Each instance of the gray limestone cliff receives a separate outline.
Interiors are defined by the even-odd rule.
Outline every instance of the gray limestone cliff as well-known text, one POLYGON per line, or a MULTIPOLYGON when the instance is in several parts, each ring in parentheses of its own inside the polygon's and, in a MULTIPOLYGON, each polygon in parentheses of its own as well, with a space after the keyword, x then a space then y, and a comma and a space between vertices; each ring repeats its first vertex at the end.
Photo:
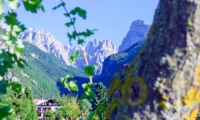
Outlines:
MULTIPOLYGON (((92 65, 96 64, 98 67, 99 68, 95 70, 95 74, 97 75, 101 74, 104 60, 109 56, 118 52, 118 49, 117 48, 110 40, 106 39, 102 41, 100 41, 96 39, 93 41, 89 41, 85 48, 86 53, 87 51, 87 56, 89 64, 92 65)), ((77 64, 76 64, 79 68, 84 69, 85 66, 84 65, 85 63, 83 57, 79 58, 76 61, 77 64)), ((80 47, 74 47, 76 48, 72 49, 72 53, 76 52, 74 51, 79 51, 80 53, 80 47)))
POLYGON ((143 40, 148 36, 146 36, 150 28, 150 25, 149 25, 142 20, 137 20, 133 21, 127 34, 123 40, 120 46, 119 47, 119 52, 121 52, 127 49, 134 44, 141 40, 143 40))
MULTIPOLYGON (((30 28, 28 29, 22 33, 20 34, 19 38, 23 40, 33 44, 45 52, 52 54, 63 61, 68 65, 72 65, 71 61, 69 59, 69 51, 67 51, 67 49, 57 40, 56 39, 52 34, 43 30, 34 28, 30 28)), ((66 47, 68 47, 67 45, 66 47)))
MULTIPOLYGON (((19 37, 23 40, 33 44, 39 48, 40 49, 50 54, 52 54, 57 57, 57 58, 62 60, 68 65, 75 66, 76 66, 79 68, 84 69, 84 65, 85 63, 83 58, 77 58, 76 63, 77 64, 73 65, 69 57, 77 51, 82 54, 81 48, 79 46, 73 47, 75 48, 70 48, 70 46, 64 46, 50 33, 40 29, 32 28, 30 28, 28 29, 22 33, 21 33, 19 37)), ((102 64, 105 58, 112 54, 119 52, 117 48, 110 40, 106 39, 102 41, 97 40, 91 41, 88 42, 85 48, 87 53, 87 57, 90 65, 96 64, 99 67, 97 68, 99 69, 95 70, 95 74, 100 74, 102 70, 102 64)))

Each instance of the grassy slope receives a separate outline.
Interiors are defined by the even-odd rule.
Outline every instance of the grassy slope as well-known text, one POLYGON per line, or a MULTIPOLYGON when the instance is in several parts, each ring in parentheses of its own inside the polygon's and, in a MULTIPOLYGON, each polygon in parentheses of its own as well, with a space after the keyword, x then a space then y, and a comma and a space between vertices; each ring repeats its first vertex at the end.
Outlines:
MULTIPOLYGON (((24 55, 27 61, 24 69, 20 69, 16 67, 14 67, 11 71, 14 75, 15 76, 20 79, 20 83, 25 86, 27 86, 31 88, 33 92, 35 98, 49 98, 56 97, 56 98, 60 95, 60 91, 58 90, 64 90, 59 88, 58 89, 58 84, 59 78, 66 75, 67 74, 72 74, 80 78, 86 79, 87 76, 83 73, 83 71, 79 69, 74 67, 68 66, 62 61, 58 59, 54 56, 46 53, 42 51, 35 46, 29 43, 25 43, 25 47, 24 52, 25 50, 25 55, 24 55), (31 54, 36 54, 37 58, 32 57, 31 54)), ((79 79, 78 84, 79 84, 81 79, 79 79)))

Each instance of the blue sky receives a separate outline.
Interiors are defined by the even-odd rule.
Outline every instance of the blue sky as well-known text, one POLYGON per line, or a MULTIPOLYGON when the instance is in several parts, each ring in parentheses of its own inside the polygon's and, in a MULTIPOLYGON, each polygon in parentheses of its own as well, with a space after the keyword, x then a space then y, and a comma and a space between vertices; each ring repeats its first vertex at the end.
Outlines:
MULTIPOLYGON (((118 47, 121 43, 123 39, 126 35, 132 22, 135 20, 140 19, 144 20, 146 23, 150 24, 152 23, 154 14, 158 4, 158 0, 65 0, 68 11, 76 7, 81 7, 87 11, 87 16, 86 20, 78 19, 77 18, 76 27, 79 32, 88 29, 98 29, 93 36, 86 39, 86 41, 94 40, 95 38, 99 40, 110 39, 118 47)), ((60 3, 60 0, 43 0, 45 10, 44 14, 41 10, 38 14, 31 14, 30 12, 26 12, 22 6, 17 10, 19 20, 28 28, 30 27, 42 29, 51 33, 64 45, 68 44, 69 46, 69 41, 67 36, 67 32, 71 32, 73 28, 67 28, 64 24, 70 20, 63 15, 64 12, 63 7, 53 12, 52 8, 60 3)), ((75 44, 75 42, 72 43, 75 44)))

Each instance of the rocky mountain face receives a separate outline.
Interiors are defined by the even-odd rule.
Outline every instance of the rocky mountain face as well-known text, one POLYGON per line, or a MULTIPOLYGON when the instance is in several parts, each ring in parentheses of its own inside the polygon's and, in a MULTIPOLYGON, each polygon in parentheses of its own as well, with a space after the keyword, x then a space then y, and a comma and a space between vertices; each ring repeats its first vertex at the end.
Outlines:
MULTIPOLYGON (((68 49, 65 49, 61 43, 57 40, 56 39, 52 34, 43 30, 34 28, 30 28, 28 29, 22 33, 20 34, 19 38, 23 40, 33 44, 43 51, 48 53, 52 54, 63 61, 68 65, 72 65, 72 64, 69 59, 69 51, 66 50, 68 49)), ((67 45, 66 47, 68 47, 67 45)))
POLYGON ((133 21, 127 34, 123 40, 121 45, 119 47, 119 52, 121 52, 127 49, 131 46, 137 42, 141 40, 144 40, 145 39, 150 28, 150 25, 149 25, 142 20, 137 20, 133 21))
MULTIPOLYGON (((103 64, 102 64, 107 57, 118 52, 118 51, 117 47, 113 44, 111 40, 106 39, 102 41, 100 41, 96 39, 93 41, 89 41, 85 48, 85 50, 87 53, 87 55, 88 61, 90 65, 94 65, 94 64, 98 66, 98 69, 95 70, 95 74, 98 75, 100 75, 102 71, 103 64)), ((83 65, 85 64, 84 59, 82 56, 80 59, 79 57, 76 61, 77 64, 76 64, 79 68, 84 69, 85 66, 83 65)), ((71 51, 71 53, 76 53, 74 52, 79 51, 82 49, 79 47, 74 47, 71 51)))
POLYGON ((130 47, 126 50, 125 51, 114 54, 113 54, 109 56, 104 60, 103 65, 102 72, 99 78, 99 81, 103 82, 107 87, 110 85, 111 81, 110 81, 114 73, 119 69, 125 65, 129 64, 134 58, 135 60, 135 58, 138 54, 140 50, 146 41, 147 40, 141 40, 139 41, 130 47))
MULTIPOLYGON (((58 58, 62 60, 68 65, 69 65, 73 66, 69 58, 70 56, 71 55, 78 51, 78 52, 82 54, 81 47, 77 46, 73 48, 71 48, 68 46, 64 46, 58 41, 56 39, 52 34, 43 30, 34 28, 30 28, 18 36, 23 40, 33 44, 45 52, 52 54, 58 58)), ((119 52, 117 48, 110 40, 106 39, 102 41, 96 39, 93 41, 89 41, 85 48, 87 55, 88 61, 90 65, 96 64, 99 67, 97 68, 99 69, 95 70, 95 74, 100 74, 102 70, 102 64, 105 58, 112 54, 119 52)), ((84 65, 85 63, 83 58, 81 57, 76 60, 76 66, 82 69, 84 69, 84 65)))

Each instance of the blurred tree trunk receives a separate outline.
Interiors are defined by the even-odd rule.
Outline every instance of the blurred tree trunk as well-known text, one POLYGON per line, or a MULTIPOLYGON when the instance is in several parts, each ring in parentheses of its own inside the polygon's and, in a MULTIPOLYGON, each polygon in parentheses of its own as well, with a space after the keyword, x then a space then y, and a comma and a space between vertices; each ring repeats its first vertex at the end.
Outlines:
POLYGON ((128 68, 120 70, 114 74, 112 83, 108 91, 109 97, 109 102, 107 110, 107 119, 118 120, 130 120, 128 119, 138 120, 195 120, 197 116, 199 103, 200 103, 200 53, 200 0, 160 0, 158 7, 155 13, 154 21, 148 35, 147 41, 137 58, 130 64, 128 68))

